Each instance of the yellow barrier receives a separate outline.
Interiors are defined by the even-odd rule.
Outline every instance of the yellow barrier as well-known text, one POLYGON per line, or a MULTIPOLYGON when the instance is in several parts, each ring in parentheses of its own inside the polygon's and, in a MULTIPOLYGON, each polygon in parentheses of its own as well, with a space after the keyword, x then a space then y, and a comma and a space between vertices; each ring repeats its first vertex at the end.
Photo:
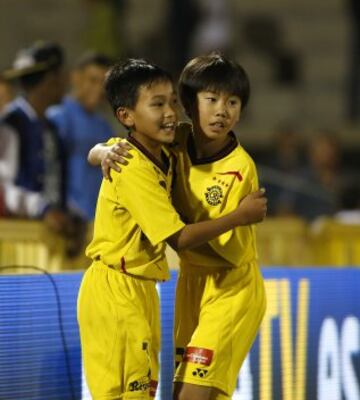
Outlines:
MULTIPOLYGON (((353 226, 343 225, 330 220, 326 220, 314 229, 304 221, 298 218, 269 218, 257 226, 259 260, 261 265, 285 266, 328 265, 342 266, 355 265, 360 266, 360 226, 353 226)), ((84 249, 80 250, 80 255, 74 259, 70 259, 65 256, 65 243, 63 239, 48 230, 42 222, 22 220, 0 219, 0 265, 35 266, 43 268, 51 272, 73 269, 84 269, 91 263, 84 255, 84 249)), ((178 263, 176 253, 169 249, 167 253, 171 269, 177 268, 178 263)), ((91 239, 93 227, 89 226, 87 242, 91 239)), ((16 271, 25 272, 21 270, 16 271)))
POLYGON ((330 219, 323 219, 315 224, 311 231, 311 239, 313 255, 313 260, 315 265, 354 266, 360 266, 360 225, 348 225, 342 224, 330 219))
MULTIPOLYGON (((60 236, 49 230, 43 223, 39 221, 12 219, 0 219, 0 266, 35 266, 45 269, 50 272, 54 272, 66 270, 84 269, 89 266, 90 262, 84 254, 86 245, 90 240, 92 236, 92 225, 89 226, 84 247, 80 249, 78 257, 70 258, 66 256, 66 244, 64 239, 60 236)), ((26 269, 16 268, 15 272, 31 272, 31 270, 26 269)))
MULTIPOLYGON (((24 220, 0 219, 0 266, 36 266, 52 272, 58 271, 62 269, 64 262, 64 241, 58 236, 50 232, 41 222, 24 220)), ((24 272, 18 269, 16 271, 24 272)))
POLYGON ((311 264, 311 249, 308 238, 308 227, 305 221, 299 218, 277 218, 268 218, 263 222, 257 226, 257 242, 260 265, 284 266, 307 265, 311 264))

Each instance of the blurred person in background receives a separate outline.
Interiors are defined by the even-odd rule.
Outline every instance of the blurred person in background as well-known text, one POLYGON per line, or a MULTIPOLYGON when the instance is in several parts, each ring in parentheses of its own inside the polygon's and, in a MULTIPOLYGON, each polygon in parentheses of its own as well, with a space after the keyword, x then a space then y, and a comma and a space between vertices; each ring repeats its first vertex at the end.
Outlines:
POLYGON ((0 179, 3 183, 5 207, 10 216, 15 216, 25 218, 43 218, 49 228, 69 239, 69 253, 76 252, 77 242, 80 238, 79 231, 81 225, 81 219, 68 211, 65 207, 65 156, 55 127, 45 116, 45 112, 48 107, 61 101, 65 89, 64 56, 62 48, 55 43, 43 42, 38 42, 27 48, 22 50, 17 54, 12 68, 4 72, 5 79, 17 79, 23 91, 22 95, 9 104, 0 122, 0 179))
POLYGON ((336 205, 342 183, 345 177, 341 169, 341 147, 338 138, 331 132, 323 131, 311 138, 307 148, 307 154, 308 160, 306 166, 301 168, 294 178, 287 196, 289 211, 312 222, 316 217, 333 215, 336 210, 336 205))
POLYGON ((14 99, 15 95, 15 93, 12 84, 1 76, 0 77, 0 115, 4 112, 7 105, 14 99))
POLYGON ((273 145, 268 157, 264 164, 259 168, 261 180, 264 182, 267 192, 270 215, 287 215, 293 213, 293 204, 291 188, 286 182, 288 180, 292 182, 299 172, 305 161, 303 145, 300 135, 295 126, 290 123, 284 123, 275 134, 272 141, 273 145), (289 196, 289 189, 291 194, 289 196))
MULTIPOLYGON (((15 94, 12 85, 7 80, 0 76, 0 115, 4 113, 7 105, 13 100, 15 94)), ((0 181, 0 217, 6 216, 5 203, 5 196, 4 189, 1 183, 1 178, 0 181)), ((0 157, 1 159, 1 154, 4 149, 4 143, 0 138, 0 157)), ((3 168, 0 162, 0 176, 2 175, 1 168, 3 168)))
POLYGON ((61 104, 48 109, 47 116, 57 127, 65 149, 67 163, 66 190, 66 201, 69 207, 75 210, 87 220, 91 221, 94 217, 98 192, 102 177, 101 171, 88 164, 87 155, 90 149, 98 142, 105 142, 114 135, 112 129, 103 116, 97 111, 104 98, 104 90, 103 85, 106 72, 111 63, 110 59, 102 54, 93 52, 89 52, 80 57, 71 74, 71 91, 61 104))
POLYGON ((220 51, 225 51, 229 50, 232 29, 231 10, 229 0, 196 0, 195 2, 199 11, 199 20, 194 30, 191 46, 191 55, 207 53, 215 50, 220 51))

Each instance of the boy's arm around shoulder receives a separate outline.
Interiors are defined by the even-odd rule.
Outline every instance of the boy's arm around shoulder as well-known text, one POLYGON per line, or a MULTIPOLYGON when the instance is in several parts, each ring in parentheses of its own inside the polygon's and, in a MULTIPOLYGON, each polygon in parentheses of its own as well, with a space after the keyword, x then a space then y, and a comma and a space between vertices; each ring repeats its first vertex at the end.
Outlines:
MULTIPOLYGON (((111 179, 110 173, 112 169, 120 173, 121 169, 119 164, 128 165, 128 159, 132 158, 131 154, 127 151, 132 148, 127 142, 118 137, 116 138, 111 138, 107 143, 99 143, 90 149, 87 159, 92 166, 101 166, 102 172, 105 179, 111 179)), ((192 129, 192 125, 187 122, 182 122, 177 126, 174 144, 184 141, 192 129)))
POLYGON ((121 173, 113 172, 113 182, 108 184, 114 187, 119 204, 127 209, 153 246, 165 240, 174 250, 179 251, 199 246, 205 243, 221 234, 238 226, 261 221, 264 217, 266 212, 266 204, 262 198, 263 192, 254 193, 248 198, 242 201, 235 210, 219 218, 198 223, 185 225, 172 204, 167 191, 161 184, 151 165, 140 159, 134 154, 134 158, 121 173), (258 212, 259 204, 262 204, 262 214, 258 212))
POLYGON ((105 179, 111 179, 111 169, 118 172, 122 172, 119 163, 125 165, 128 163, 128 159, 133 158, 129 152, 131 147, 125 140, 121 140, 121 138, 111 138, 108 142, 104 143, 98 143, 89 151, 87 161, 93 166, 101 166, 102 172, 105 179))

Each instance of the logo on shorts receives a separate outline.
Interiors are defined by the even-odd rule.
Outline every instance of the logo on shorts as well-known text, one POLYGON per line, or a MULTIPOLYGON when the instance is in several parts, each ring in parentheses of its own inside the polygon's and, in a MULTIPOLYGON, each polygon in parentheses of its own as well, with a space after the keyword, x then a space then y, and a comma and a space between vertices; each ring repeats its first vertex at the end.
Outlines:
POLYGON ((208 370, 200 368, 196 368, 192 373, 193 376, 197 376, 201 378, 203 378, 207 375, 208 371, 208 370))
MULTIPOLYGON (((137 380, 133 381, 129 383, 129 389, 127 389, 131 392, 138 391, 146 392, 150 387, 150 391, 152 391, 153 387, 153 382, 155 381, 151 381, 151 371, 149 368, 147 375, 142 377, 137 380)), ((149 362, 150 364, 149 347, 149 343, 147 342, 142 342, 142 350, 146 352, 147 356, 149 358, 149 362)), ((156 391, 156 386, 155 389, 156 391)))
POLYGON ((133 392, 134 391, 147 391, 150 387, 150 378, 151 377, 147 376, 134 381, 129 384, 129 391, 133 392))
POLYGON ((187 347, 183 357, 183 361, 188 362, 194 363, 201 364, 205 366, 209 366, 211 364, 213 356, 213 351, 208 349, 193 347, 187 347))
POLYGON ((208 187, 206 193, 205 192, 205 197, 209 205, 215 206, 221 204, 223 196, 223 192, 221 186, 217 185, 213 185, 215 186, 208 187))

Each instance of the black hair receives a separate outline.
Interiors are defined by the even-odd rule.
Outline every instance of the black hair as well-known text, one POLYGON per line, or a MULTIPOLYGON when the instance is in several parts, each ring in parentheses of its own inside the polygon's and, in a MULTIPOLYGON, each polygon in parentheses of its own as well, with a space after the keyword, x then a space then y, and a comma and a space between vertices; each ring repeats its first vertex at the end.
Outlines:
POLYGON ((215 52, 210 54, 197 57, 188 62, 181 73, 179 81, 179 95, 186 112, 189 116, 195 110, 197 110, 197 92, 209 90, 216 92, 224 92, 238 96, 241 100, 241 108, 244 109, 248 102, 250 94, 250 85, 248 77, 242 66, 219 53, 215 52))
POLYGON ((105 80, 105 86, 106 96, 115 114, 119 107, 126 107, 132 109, 134 108, 138 100, 139 90, 141 86, 149 86, 155 82, 161 82, 166 81, 173 82, 171 75, 156 65, 149 62, 143 59, 128 59, 124 61, 116 64, 108 71, 105 80))
POLYGON ((19 76, 19 81, 22 87, 26 90, 28 90, 38 86, 47 75, 47 74, 56 72, 61 69, 65 62, 65 58, 63 50, 61 46, 55 43, 49 42, 37 42, 34 46, 24 51, 34 58, 35 66, 42 63, 44 65, 42 69, 38 71, 24 74, 19 76))
POLYGON ((113 64, 113 60, 105 54, 93 51, 89 51, 85 53, 76 61, 75 65, 75 69, 82 69, 90 65, 95 65, 101 67, 108 68, 113 64))

